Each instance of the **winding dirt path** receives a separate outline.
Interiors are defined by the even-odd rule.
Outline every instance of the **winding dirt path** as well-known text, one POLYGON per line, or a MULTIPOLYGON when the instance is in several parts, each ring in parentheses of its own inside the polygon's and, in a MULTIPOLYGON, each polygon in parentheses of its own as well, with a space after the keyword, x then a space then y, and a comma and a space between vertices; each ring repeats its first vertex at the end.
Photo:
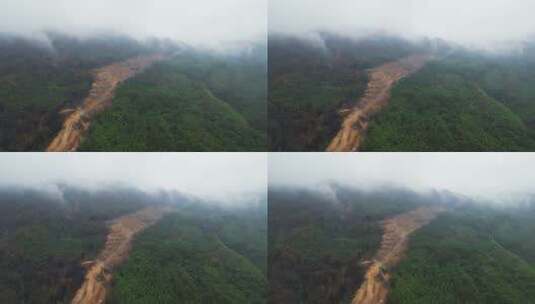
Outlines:
POLYGON ((402 258, 407 248, 410 234, 431 222, 437 215, 446 210, 442 207, 435 206, 433 207, 421 207, 411 211, 390 218, 382 222, 384 230, 381 245, 366 273, 364 281, 356 293, 351 304, 382 304, 386 303, 388 292, 388 286, 391 275, 387 270, 396 265, 402 258))
POLYGON ((87 261, 81 264, 88 268, 83 284, 77 291, 71 303, 74 304, 98 304, 105 303, 108 288, 112 279, 112 270, 126 260, 130 251, 132 241, 135 235, 159 221, 166 213, 171 211, 171 207, 159 207, 148 207, 131 214, 125 215, 114 220, 110 227, 105 246, 95 261, 87 261))
POLYGON ((79 147, 81 137, 86 133, 90 126, 91 121, 95 115, 110 106, 116 89, 119 84, 139 73, 157 61, 163 60, 165 56, 162 54, 154 54, 150 55, 135 57, 122 62, 114 63, 97 69, 93 71, 94 79, 89 95, 85 98, 81 106, 73 109, 64 109, 59 113, 67 115, 63 123, 63 127, 46 149, 49 152, 74 151, 79 147))
POLYGON ((417 54, 395 61, 386 63, 369 71, 369 80, 365 94, 353 108, 343 108, 338 112, 344 116, 341 128, 336 135, 331 141, 326 150, 329 152, 342 152, 357 151, 367 130, 370 117, 382 109, 388 102, 390 98, 390 92, 395 83, 401 79, 421 69, 433 56, 429 54, 417 54))

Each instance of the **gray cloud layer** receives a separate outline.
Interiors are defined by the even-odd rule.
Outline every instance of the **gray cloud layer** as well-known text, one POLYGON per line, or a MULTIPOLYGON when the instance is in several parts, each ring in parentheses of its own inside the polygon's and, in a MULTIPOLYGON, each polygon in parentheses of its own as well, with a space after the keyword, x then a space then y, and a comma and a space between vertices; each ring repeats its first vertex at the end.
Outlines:
POLYGON ((280 153, 269 155, 268 161, 269 167, 269 185, 276 185, 318 187, 332 181, 359 187, 375 187, 387 184, 406 187, 416 190, 448 190, 471 196, 494 200, 498 197, 502 198, 535 193, 533 182, 535 178, 535 155, 531 153, 356 153, 280 153))
POLYGON ((44 1, 30 0, 1 0, 0 5, 0 31, 11 32, 28 35, 34 35, 43 30, 53 30, 77 34, 86 34, 98 31, 106 31, 110 30, 131 35, 140 38, 151 36, 174 39, 198 46, 205 46, 212 47, 231 42, 263 38, 266 32, 267 22, 267 5, 266 0, 123 0, 48 0, 44 1))
POLYGON ((76 186, 93 188, 108 184, 118 183, 137 187, 144 191, 171 190, 176 190, 203 198, 221 200, 233 198, 239 195, 255 193, 264 193, 266 186, 266 155, 258 153, 71 153, 59 153, 55 154, 41 153, 1 153, 0 158, 0 185, 15 185, 35 187, 45 187, 58 183, 66 183, 76 186))
POLYGON ((471 46, 486 47, 524 39, 535 32, 535 19, 531 16, 535 8, 535 0, 451 0, 447 1, 421 0, 290 0, 269 0, 256 0, 94 0, 90 1, 74 0, 1 0, 0 5, 0 30, 32 35, 44 29, 49 29, 79 34, 84 34, 104 30, 122 32, 141 38, 151 36, 170 38, 199 46, 218 47, 228 42, 263 38, 266 34, 269 13, 269 27, 272 31, 296 33, 304 33, 321 29, 350 32, 384 30, 410 36, 425 36, 438 37, 471 46))
POLYGON ((466 45, 480 47, 488 47, 508 41, 522 40, 535 32, 535 19, 532 15, 535 10, 535 1, 529 0, 447 0, 373 0, 333 0, 329 1, 317 0, 271 0, 269 4, 269 30, 274 32, 303 33, 319 30, 325 30, 349 32, 363 30, 371 31, 382 30, 410 36, 421 36, 438 37, 466 45))

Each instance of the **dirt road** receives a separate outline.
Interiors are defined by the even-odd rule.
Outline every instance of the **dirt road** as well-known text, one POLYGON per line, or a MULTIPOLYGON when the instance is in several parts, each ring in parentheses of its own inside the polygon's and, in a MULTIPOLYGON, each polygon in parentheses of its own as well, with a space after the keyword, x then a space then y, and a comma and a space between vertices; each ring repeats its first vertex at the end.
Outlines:
POLYGON ((112 279, 112 270, 126 260, 130 250, 132 241, 134 236, 148 227, 154 224, 163 217, 164 214, 172 210, 168 207, 148 207, 136 212, 120 217, 113 221, 110 227, 105 246, 95 261, 87 261, 81 264, 88 268, 83 284, 77 291, 71 303, 74 304, 98 304, 105 303, 107 293, 107 289, 112 279))
POLYGON ((128 79, 134 76, 155 62, 165 59, 163 54, 153 54, 151 55, 135 57, 122 62, 116 63, 94 70, 94 80, 89 94, 84 100, 80 107, 73 109, 64 109, 60 113, 67 115, 63 123, 63 127, 46 149, 50 152, 75 151, 79 146, 81 137, 86 133, 94 116, 111 105, 112 98, 118 85, 128 79))
POLYGON ((386 303, 386 299, 388 294, 388 286, 391 275, 388 270, 399 262, 407 249, 408 243, 409 235, 430 222, 440 213, 446 210, 441 207, 423 207, 392 217, 382 222, 384 230, 381 245, 366 273, 364 281, 356 293, 351 304, 377 304, 386 303))
POLYGON ((369 71, 369 80, 365 94, 354 107, 341 109, 339 113, 344 116, 341 128, 336 135, 331 141, 327 148, 327 152, 342 152, 357 151, 367 130, 369 118, 379 111, 389 102, 391 88, 401 79, 421 69, 432 57, 432 55, 426 54, 413 55, 393 62, 384 64, 369 71))

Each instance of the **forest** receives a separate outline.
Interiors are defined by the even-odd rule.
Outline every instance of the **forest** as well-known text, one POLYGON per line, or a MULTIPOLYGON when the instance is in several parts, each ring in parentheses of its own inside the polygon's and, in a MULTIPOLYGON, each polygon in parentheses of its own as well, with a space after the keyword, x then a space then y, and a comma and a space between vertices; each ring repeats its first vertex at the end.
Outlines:
POLYGON ((343 105, 354 103, 365 91, 368 80, 367 69, 408 55, 421 49, 423 47, 393 36, 374 36, 359 40, 322 31, 315 39, 278 34, 268 36, 268 84, 269 88, 268 107, 269 124, 268 131, 269 151, 324 151, 329 142, 339 129, 341 121, 338 111, 343 105))
POLYGON ((154 201, 151 197, 133 189, 105 189, 96 193, 65 185, 60 185, 53 191, 23 188, 9 189, 2 187, 0 198, 0 227, 2 232, 0 244, 0 303, 69 303, 83 279, 84 270, 80 264, 84 261, 93 259, 104 244, 107 232, 106 221, 138 209, 154 201))
POLYGON ((407 189, 386 187, 365 190, 350 186, 332 184, 324 189, 272 187, 269 191, 270 198, 268 235, 269 247, 268 259, 269 263, 270 303, 349 303, 363 282, 367 263, 378 251, 384 231, 381 223, 386 219, 421 207, 438 206, 444 209, 435 219, 410 235, 406 252, 400 263, 385 270, 393 275, 388 285, 387 303, 534 303, 535 269, 535 242, 532 237, 535 220, 535 196, 510 204, 502 204, 469 197, 447 191, 414 192, 407 189))
POLYGON ((159 49, 158 45, 149 47, 127 37, 110 35, 81 39, 58 33, 47 33, 43 40, 32 40, 8 34, 0 35, 0 119, 3 123, 0 127, 0 151, 43 151, 61 127, 63 118, 59 113, 63 108, 81 103, 91 88, 92 77, 91 70, 107 64, 150 52, 153 49, 159 49))
POLYGON ((164 62, 155 65, 137 77, 128 81, 118 89, 111 108, 98 116, 87 137, 83 139, 80 150, 86 151, 265 151, 266 106, 265 53, 263 58, 261 48, 255 52, 237 57, 218 56, 192 51, 185 51, 164 62))
POLYGON ((143 41, 120 35, 98 35, 81 38, 54 32, 46 32, 41 39, 30 39, 8 34, 0 34, 0 151, 44 151, 61 129, 66 115, 59 112, 80 106, 89 93, 92 86, 95 69, 142 55, 165 54, 165 59, 118 86, 110 107, 96 117, 96 121, 92 121, 88 134, 82 138, 80 150, 89 151, 251 151, 265 150, 267 117, 266 112, 266 46, 261 44, 253 44, 249 50, 224 53, 196 49, 184 44, 167 40, 150 39, 143 41))
POLYGON ((109 303, 184 303, 266 303, 267 294, 266 265, 267 232, 265 223, 267 219, 265 202, 261 205, 243 209, 221 210, 196 206, 188 206, 178 213, 167 216, 160 223, 144 232, 134 243, 134 248, 128 261, 118 270, 109 303))
POLYGON ((329 193, 310 189, 273 188, 269 190, 269 207, 268 231, 269 249, 268 262, 269 268, 268 277, 270 285, 270 303, 351 303, 352 297, 362 282, 366 267, 360 262, 372 258, 379 246, 382 235, 380 221, 389 216, 407 211, 425 203, 417 194, 401 189, 391 189, 391 191, 364 191, 351 187, 333 184, 329 193))
POLYGON ((535 111, 534 69, 535 61, 535 43, 528 39, 515 51, 495 53, 468 48, 438 39, 407 39, 395 36, 373 35, 357 38, 325 32, 319 32, 310 37, 275 34, 269 37, 269 91, 268 106, 269 118, 268 139, 270 151, 323 151, 340 129, 347 112, 355 107, 366 92, 370 70, 405 57, 418 54, 427 54, 432 57, 423 68, 394 83, 386 105, 361 122, 365 127, 362 144, 358 149, 364 151, 533 151, 535 147, 534 115, 535 111))
POLYGON ((457 207, 415 233, 410 242, 407 258, 395 269, 389 303, 535 303, 535 242, 532 236, 535 226, 535 204, 532 198, 527 204, 511 207, 491 207, 476 205, 457 207))
POLYGON ((71 303, 72 298, 83 282, 86 271, 82 263, 96 258, 104 246, 109 227, 113 220, 151 206, 168 206, 173 210, 156 223, 135 237, 130 254, 125 263, 113 270, 114 276, 106 302, 113 303, 198 303, 266 303, 266 219, 267 213, 265 201, 259 200, 243 206, 226 207, 217 202, 200 200, 177 192, 161 192, 149 194, 133 188, 118 186, 112 186, 89 190, 60 183, 49 188, 30 188, 20 187, 0 189, 0 299, 0 303, 71 303))
POLYGON ((533 127, 533 114, 535 110, 535 91, 531 85, 535 79, 533 71, 534 62, 532 51, 527 47, 523 54, 499 55, 481 54, 465 50, 457 50, 445 57, 436 60, 420 71, 402 81, 393 89, 390 104, 371 121, 368 134, 363 146, 363 150, 372 151, 533 151, 535 147, 535 135, 533 127))

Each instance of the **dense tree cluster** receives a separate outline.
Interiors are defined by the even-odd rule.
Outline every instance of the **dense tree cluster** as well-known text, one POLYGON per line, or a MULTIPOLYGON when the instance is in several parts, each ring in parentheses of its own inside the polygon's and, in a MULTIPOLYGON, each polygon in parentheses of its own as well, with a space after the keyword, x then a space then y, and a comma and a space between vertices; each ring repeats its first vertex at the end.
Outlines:
POLYGON ((376 151, 533 151, 535 147, 535 131, 532 119, 535 108, 535 91, 530 84, 535 80, 535 74, 528 67, 530 63, 521 58, 511 59, 477 56, 469 56, 462 51, 430 64, 419 72, 402 81, 393 89, 390 104, 371 121, 367 138, 363 146, 363 150, 376 151))
POLYGON ((154 66, 135 78, 128 81, 118 89, 111 108, 100 114, 92 126, 88 135, 83 141, 80 149, 87 151, 265 151, 265 126, 266 122, 265 109, 265 65, 251 59, 234 59, 193 52, 187 52, 154 66))

